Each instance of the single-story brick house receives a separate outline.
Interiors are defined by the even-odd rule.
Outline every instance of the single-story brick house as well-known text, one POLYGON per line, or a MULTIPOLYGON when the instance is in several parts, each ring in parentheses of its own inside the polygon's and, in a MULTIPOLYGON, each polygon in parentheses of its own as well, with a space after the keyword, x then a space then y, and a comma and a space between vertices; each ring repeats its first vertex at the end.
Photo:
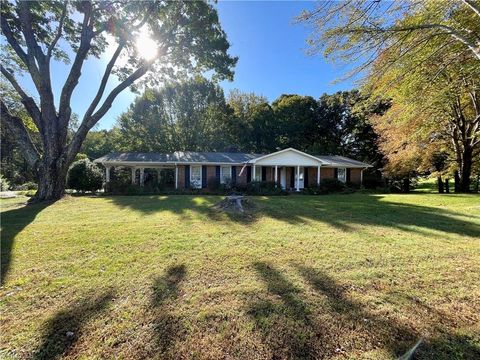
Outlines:
POLYGON ((253 181, 276 181, 283 189, 299 191, 303 188, 320 184, 323 179, 337 179, 343 182, 362 184, 363 178, 363 170, 371 166, 371 165, 341 156, 321 156, 311 155, 293 148, 289 148, 268 154, 228 153, 222 152, 184 152, 178 151, 170 154, 154 153, 111 153, 93 161, 106 167, 106 182, 110 182, 110 170, 114 167, 127 167, 132 169, 132 183, 143 186, 145 181, 145 169, 156 169, 159 175, 162 170, 170 171, 173 175, 175 189, 206 188, 211 184, 232 182, 243 184, 253 181))

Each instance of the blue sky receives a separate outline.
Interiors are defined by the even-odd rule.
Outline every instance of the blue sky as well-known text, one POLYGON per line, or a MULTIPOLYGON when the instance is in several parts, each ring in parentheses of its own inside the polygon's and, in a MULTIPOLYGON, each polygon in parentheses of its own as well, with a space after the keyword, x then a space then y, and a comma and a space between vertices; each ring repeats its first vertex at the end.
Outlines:
MULTIPOLYGON (((238 88, 243 91, 252 92, 265 96, 272 101, 282 94, 287 93, 310 95, 317 98, 324 93, 329 93, 352 88, 352 82, 331 83, 345 73, 345 69, 327 62, 321 55, 312 57, 306 54, 306 42, 311 30, 302 24, 294 24, 294 18, 304 9, 310 9, 315 6, 315 2, 281 1, 220 1, 217 6, 221 23, 231 44, 230 53, 239 57, 233 82, 222 82, 221 84, 227 94, 230 89, 238 88)), ((79 84, 73 95, 72 104, 73 111, 81 116, 87 108, 97 89, 105 66, 106 60, 90 60, 85 63, 79 84)), ((117 117, 128 108, 135 95, 126 90, 118 96, 112 107, 96 127, 97 129, 110 128, 114 125, 117 117)), ((54 63, 52 67, 52 80, 56 95, 60 91, 70 66, 54 63)), ((24 78, 23 83, 30 91, 34 87, 24 78)), ((115 84, 111 82, 108 89, 111 89, 115 84)))

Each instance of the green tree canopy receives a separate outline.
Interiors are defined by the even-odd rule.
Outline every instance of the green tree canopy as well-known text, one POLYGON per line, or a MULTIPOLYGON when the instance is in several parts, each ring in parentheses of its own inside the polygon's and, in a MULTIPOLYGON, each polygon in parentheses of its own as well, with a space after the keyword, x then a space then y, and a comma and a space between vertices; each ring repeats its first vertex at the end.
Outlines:
POLYGON ((203 78, 197 78, 182 82, 170 84, 158 90, 148 90, 134 101, 129 110, 119 117, 117 124, 120 134, 119 142, 121 147, 130 151, 143 151, 172 152, 177 150, 204 151, 214 151, 223 150, 228 144, 228 140, 226 127, 230 110, 227 106, 223 91, 219 86, 203 78))
POLYGON ((219 22, 216 10, 210 3, 200 1, 40 1, 2 1, 1 14, 2 42, 2 58, 1 73, 16 91, 39 132, 41 140, 39 148, 29 141, 24 124, 11 110, 5 102, 1 101, 1 115, 29 162, 38 172, 39 187, 36 196, 36 200, 57 199, 64 194, 67 171, 90 130, 107 113, 118 94, 130 86, 138 85, 140 78, 144 84, 156 85, 168 79, 211 71, 215 79, 231 79, 236 59, 228 54, 229 44, 219 22), (79 126, 69 139, 69 130, 72 116, 71 101, 85 62, 90 57, 100 57, 103 53, 110 57, 101 80, 85 113, 81 114, 79 126), (55 102, 51 74, 51 61, 71 62, 70 70, 61 89, 56 89, 59 93, 58 107, 55 102), (20 85, 17 77, 26 73, 33 81, 37 94, 28 94, 20 85), (148 49, 149 56, 137 45, 140 36, 144 42, 150 36, 153 49, 148 49), (110 92, 106 93, 107 83, 113 74, 121 81, 110 92), (117 45, 112 54, 106 54, 108 42, 117 45))

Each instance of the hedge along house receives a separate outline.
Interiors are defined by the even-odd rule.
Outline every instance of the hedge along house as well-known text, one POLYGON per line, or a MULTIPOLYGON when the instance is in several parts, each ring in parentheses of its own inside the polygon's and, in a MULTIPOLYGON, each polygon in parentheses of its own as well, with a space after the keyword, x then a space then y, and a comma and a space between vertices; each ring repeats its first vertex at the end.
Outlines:
POLYGON ((211 152, 175 152, 171 154, 151 153, 111 153, 93 161, 102 164, 106 169, 106 182, 110 182, 112 168, 119 167, 131 168, 132 176, 132 184, 143 186, 145 182, 145 169, 156 170, 159 182, 162 172, 173 174, 173 185, 175 189, 206 188, 228 183, 244 184, 254 181, 269 181, 278 183, 283 189, 299 191, 305 187, 321 185, 322 179, 337 179, 343 182, 349 182, 361 185, 363 180, 363 170, 371 165, 341 156, 314 156, 292 148, 289 148, 268 154, 258 154, 211 152))

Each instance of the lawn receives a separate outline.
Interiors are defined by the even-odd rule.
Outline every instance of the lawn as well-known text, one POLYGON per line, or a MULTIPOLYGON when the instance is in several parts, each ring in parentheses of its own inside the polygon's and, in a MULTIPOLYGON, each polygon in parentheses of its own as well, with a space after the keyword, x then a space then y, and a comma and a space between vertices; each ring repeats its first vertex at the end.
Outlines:
POLYGON ((422 338, 416 359, 480 359, 480 197, 475 195, 437 194, 379 195, 358 193, 349 195, 264 197, 253 198, 255 207, 248 216, 235 216, 217 211, 211 206, 221 199, 213 196, 69 197, 49 206, 37 205, 23 206, 24 198, 2 200, 2 265, 0 357, 44 359, 66 358, 95 359, 111 358, 240 359, 334 358, 343 359, 390 359, 400 355, 422 338))

